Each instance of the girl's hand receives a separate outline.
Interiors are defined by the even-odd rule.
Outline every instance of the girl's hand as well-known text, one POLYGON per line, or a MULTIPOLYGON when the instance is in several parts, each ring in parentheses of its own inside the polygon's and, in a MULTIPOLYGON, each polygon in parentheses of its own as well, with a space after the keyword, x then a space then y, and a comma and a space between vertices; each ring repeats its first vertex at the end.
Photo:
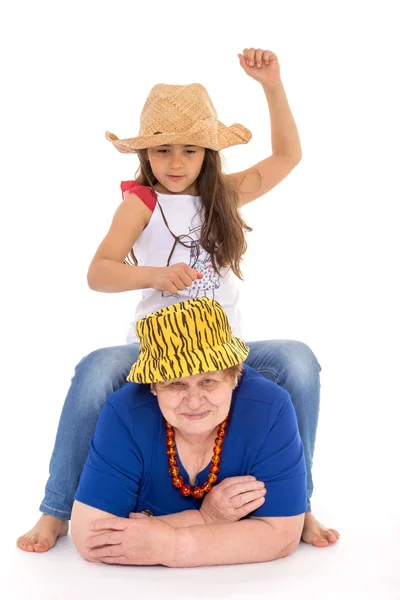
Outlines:
POLYGON ((179 263, 166 267, 154 267, 152 272, 151 283, 150 287, 161 292, 169 292, 176 295, 178 292, 190 287, 195 279, 203 279, 203 274, 192 268, 185 263, 179 263))
POLYGON ((247 48, 243 50, 243 54, 238 54, 241 66, 247 75, 262 84, 274 84, 280 81, 280 69, 277 57, 274 53, 268 50, 256 49, 252 48, 248 49, 247 48))
POLYGON ((177 535, 175 529, 163 521, 139 513, 130 515, 129 519, 116 517, 94 521, 91 526, 91 531, 98 533, 89 538, 86 543, 89 550, 89 557, 99 562, 114 564, 137 565, 152 565, 161 564, 167 566, 173 566, 176 539, 177 535))
POLYGON ((204 520, 205 524, 209 524, 235 522, 243 518, 261 506, 265 502, 266 489, 264 483, 259 481, 254 476, 238 476, 225 479, 210 491, 204 499, 200 509, 200 513, 204 520))

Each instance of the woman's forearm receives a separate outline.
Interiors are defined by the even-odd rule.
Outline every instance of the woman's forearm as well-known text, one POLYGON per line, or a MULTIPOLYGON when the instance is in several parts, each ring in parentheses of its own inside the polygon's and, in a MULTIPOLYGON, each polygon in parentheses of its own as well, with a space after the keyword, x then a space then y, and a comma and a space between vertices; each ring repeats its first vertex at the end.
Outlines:
POLYGON ((132 266, 114 261, 109 259, 100 259, 90 265, 87 278, 89 287, 93 290, 102 292, 113 293, 136 290, 145 289, 151 287, 152 275, 156 267, 136 266, 132 266))
POLYGON ((181 528, 190 527, 198 525, 204 525, 205 522, 199 510, 189 510, 164 516, 154 517, 165 522, 169 525, 175 528, 181 528))
POLYGON ((281 81, 269 84, 266 84, 262 86, 268 102, 270 116, 271 136, 272 153, 281 156, 293 157, 296 161, 300 160, 302 155, 301 145, 296 124, 290 108, 282 82, 281 81))
POLYGON ((289 538, 280 530, 276 529, 264 521, 257 519, 249 519, 232 523, 212 525, 202 525, 176 529, 176 541, 171 560, 173 564, 166 566, 181 567, 192 567, 272 561, 285 556, 295 549, 299 543, 300 533, 297 539, 289 538))

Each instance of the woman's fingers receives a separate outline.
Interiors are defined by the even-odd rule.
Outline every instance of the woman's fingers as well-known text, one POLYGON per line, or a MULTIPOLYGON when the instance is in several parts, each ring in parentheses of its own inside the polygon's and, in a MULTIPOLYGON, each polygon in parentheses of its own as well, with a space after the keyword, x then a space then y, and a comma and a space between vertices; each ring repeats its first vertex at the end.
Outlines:
POLYGON ((267 492, 265 488, 250 491, 242 493, 231 498, 231 503, 234 508, 240 508, 247 504, 259 499, 265 497, 267 492))
POLYGON ((236 511, 236 515, 238 519, 238 520, 246 516, 252 512, 260 508, 265 501, 265 496, 256 499, 244 505, 239 509, 236 511))
POLYGON ((231 498, 235 497, 247 492, 255 491, 259 491, 266 488, 265 487, 264 483, 256 480, 255 481, 241 482, 237 482, 227 487, 224 491, 225 496, 231 498))
POLYGON ((236 476, 232 477, 226 478, 219 483, 215 488, 217 487, 221 490, 225 489, 233 485, 240 483, 255 482, 257 481, 255 477, 253 476, 236 476))
POLYGON ((90 550, 89 555, 91 558, 95 558, 102 559, 108 557, 113 557, 115 558, 121 556, 121 547, 114 545, 108 545, 100 548, 97 548, 90 550))
POLYGON ((92 531, 113 530, 120 531, 125 529, 127 525, 126 520, 122 518, 118 517, 113 518, 96 520, 91 524, 90 529, 92 531))
POLYGON ((121 556, 109 557, 103 557, 99 558, 100 562, 110 564, 117 564, 126 565, 131 564, 128 558, 124 555, 119 555, 121 556))
POLYGON ((87 540, 86 545, 87 548, 96 548, 104 546, 120 544, 122 538, 120 532, 113 531, 113 532, 106 533, 96 536, 91 537, 87 540))

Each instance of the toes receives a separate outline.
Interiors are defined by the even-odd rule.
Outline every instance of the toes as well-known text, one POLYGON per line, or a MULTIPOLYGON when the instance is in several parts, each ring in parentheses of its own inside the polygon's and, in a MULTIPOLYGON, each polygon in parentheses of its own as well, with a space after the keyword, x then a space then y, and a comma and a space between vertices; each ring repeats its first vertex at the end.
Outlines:
POLYGON ((312 542, 313 545, 319 547, 324 547, 328 546, 329 543, 327 539, 319 535, 315 537, 314 538, 312 542))
POLYGON ((34 550, 38 552, 44 552, 48 550, 55 545, 55 539, 50 537, 43 537, 38 539, 37 543, 34 544, 34 550))
POLYGON ((303 529, 302 538, 303 541, 318 547, 324 547, 337 542, 341 535, 334 529, 328 529, 322 526, 310 513, 306 521, 303 529))
POLYGON ((34 545, 34 551, 37 552, 45 552, 49 550, 51 546, 50 545, 48 542, 40 542, 34 545))
POLYGON ((334 543, 338 540, 340 536, 338 532, 335 530, 328 530, 326 534, 326 536, 329 542, 334 543))
POLYGON ((314 532, 310 532, 307 534, 302 536, 302 540, 306 543, 313 545, 317 547, 325 547, 329 545, 329 542, 322 534, 314 532))
POLYGON ((44 521, 40 527, 36 526, 35 528, 19 538, 16 543, 18 548, 27 552, 36 552, 43 553, 54 547, 58 537, 67 535, 68 529, 68 523, 63 521, 55 523, 43 525, 44 521))
POLYGON ((29 552, 45 552, 52 546, 47 538, 40 539, 37 535, 34 536, 21 536, 17 541, 17 547, 22 550, 29 552))
POLYGON ((340 537, 337 531, 333 530, 323 529, 320 533, 320 537, 325 540, 329 543, 335 543, 339 538, 340 537))
POLYGON ((318 533, 312 532, 308 532, 308 533, 302 536, 302 540, 306 543, 316 546, 321 547, 327 546, 329 542, 323 537, 318 533))
POLYGON ((28 549, 32 548, 32 544, 30 538, 26 536, 21 536, 17 541, 17 547, 23 550, 31 551, 33 551, 28 549))
POLYGON ((337 530, 333 529, 330 529, 329 532, 333 533, 336 537, 338 539, 340 538, 340 534, 337 530))

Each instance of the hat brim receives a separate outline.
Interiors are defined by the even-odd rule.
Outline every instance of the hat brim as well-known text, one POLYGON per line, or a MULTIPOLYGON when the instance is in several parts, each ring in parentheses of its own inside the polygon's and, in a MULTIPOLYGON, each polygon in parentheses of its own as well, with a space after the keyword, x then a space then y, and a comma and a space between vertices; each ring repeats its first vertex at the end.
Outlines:
POLYGON ((175 355, 163 357, 159 359, 152 359, 144 356, 140 353, 138 359, 133 365, 126 381, 145 384, 158 383, 205 373, 209 373, 226 369, 241 363, 247 358, 249 352, 249 348, 243 341, 236 337, 232 336, 228 342, 215 348, 207 348, 202 350, 201 359, 197 356, 196 352, 190 353, 181 352, 179 356, 175 355))
POLYGON ((137 150, 154 147, 167 144, 188 144, 211 149, 216 151, 220 151, 229 147, 241 144, 246 144, 251 140, 252 136, 251 132, 244 126, 236 123, 227 127, 219 121, 212 119, 197 124, 188 131, 180 133, 173 133, 165 134, 161 133, 143 136, 138 136, 133 138, 121 139, 107 131, 106 136, 107 140, 111 141, 115 148, 122 153, 136 153, 137 150))

